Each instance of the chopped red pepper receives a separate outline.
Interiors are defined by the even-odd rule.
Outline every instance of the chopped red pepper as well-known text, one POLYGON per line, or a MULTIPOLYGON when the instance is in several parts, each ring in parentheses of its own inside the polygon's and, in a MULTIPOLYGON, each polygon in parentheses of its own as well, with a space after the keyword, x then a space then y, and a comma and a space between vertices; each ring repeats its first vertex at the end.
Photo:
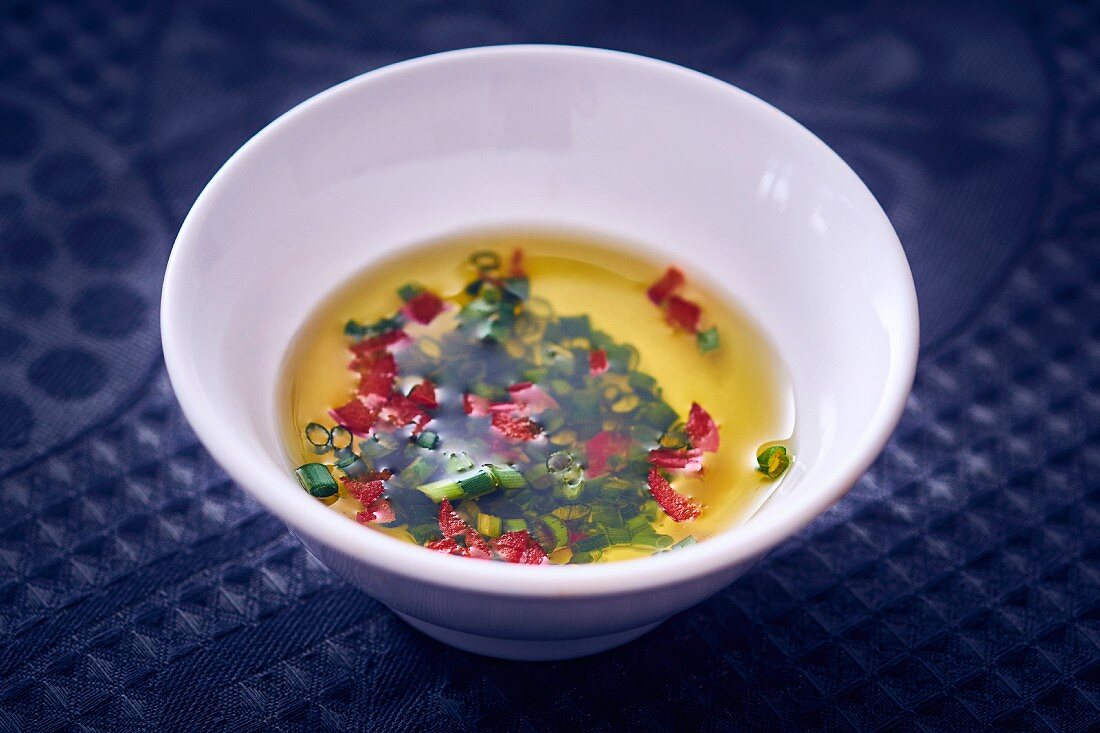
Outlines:
POLYGON ((509 276, 513 278, 518 278, 525 277, 526 273, 524 263, 524 251, 520 248, 514 248, 511 254, 509 276))
POLYGON ((674 490, 664 476, 655 467, 648 472, 648 483, 651 495, 665 512, 669 516, 675 521, 680 522, 697 518, 702 510, 698 504, 674 490))
POLYGON ((464 547, 457 544, 447 545, 446 551, 465 556, 486 559, 490 558, 490 548, 488 544, 480 534, 466 523, 462 519, 454 510, 449 500, 444 499, 441 503, 439 518, 440 528, 446 539, 427 544, 428 548, 443 550, 443 546, 433 547, 433 544, 438 544, 447 540, 454 542, 454 537, 462 537, 466 540, 464 547))
POLYGON ((660 468, 684 470, 691 472, 700 471, 702 467, 701 459, 702 451, 698 449, 674 449, 660 448, 649 451, 648 462, 660 468))
MULTIPOLYGON (((550 395, 538 386, 528 382, 521 382, 508 387, 509 394, 516 403, 513 407, 524 409, 532 414, 538 414, 548 409, 559 409, 559 403, 550 395)), ((490 409, 501 410, 510 405, 507 403, 499 403, 490 409)))
POLYGON ((446 537, 439 540, 428 541, 424 546, 428 549, 446 554, 455 554, 464 555, 466 548, 460 547, 456 541, 450 537, 446 537))
POLYGON ((468 415, 476 417, 483 417, 488 415, 491 403, 489 399, 470 393, 464 393, 462 400, 464 412, 468 415))
POLYGON ((356 396, 348 403, 329 412, 336 422, 346 427, 353 433, 360 436, 365 436, 370 432, 378 416, 378 409, 370 407, 356 396))
POLYGON ((384 350, 410 339, 409 335, 404 331, 400 329, 396 329, 379 335, 368 338, 353 344, 349 348, 357 358, 368 356, 376 352, 384 350))
POLYGON ((683 273, 676 268, 670 266, 662 276, 661 278, 648 288, 647 295, 652 302, 658 306, 662 305, 675 290, 682 286, 685 281, 683 273))
POLYGON ((695 448, 707 452, 714 452, 718 450, 720 441, 718 427, 707 411, 697 403, 693 402, 691 408, 685 430, 695 448))
POLYGON ((512 563, 539 565, 549 563, 549 559, 543 549, 533 537, 525 530, 503 534, 492 543, 493 549, 502 560, 512 563))
POLYGON ((423 291, 410 299, 404 307, 404 311, 410 318, 418 323, 426 325, 432 322, 444 308, 444 303, 440 297, 428 291, 423 291))
POLYGON ((674 295, 668 299, 666 310, 666 318, 672 325, 692 333, 697 333, 701 314, 701 308, 693 302, 674 295))
POLYGON ((386 524, 394 521, 396 517, 393 508, 387 500, 379 498, 362 510, 357 513, 356 517, 356 521, 363 524, 374 522, 386 524))
POLYGON ((396 361, 391 353, 375 351, 358 357, 352 364, 352 368, 361 374, 358 390, 359 394, 364 395, 388 396, 393 388, 393 383, 397 373, 396 361))
POLYGON ((542 431, 541 427, 529 418, 521 416, 511 415, 504 412, 492 412, 491 425, 507 438, 514 442, 528 441, 536 439, 542 431))
POLYGON ((389 401, 380 411, 379 418, 391 426, 398 427, 413 424, 414 428, 412 432, 414 436, 419 435, 431 420, 431 416, 418 405, 403 394, 397 392, 392 395, 389 401))
POLYGON ((609 470, 608 459, 613 456, 625 456, 632 440, 629 436, 608 431, 601 431, 587 441, 586 446, 587 467, 586 465, 587 475, 594 477, 604 474, 609 470))
POLYGON ((348 491, 353 497, 361 502, 365 507, 371 504, 385 492, 385 487, 382 480, 369 480, 365 481, 355 480, 344 477, 342 479, 348 491))
POLYGON ((440 528, 445 537, 452 537, 465 531, 470 528, 461 517, 454 510, 450 501, 445 499, 440 503, 439 518, 440 528))
POLYGON ((609 365, 606 351, 602 349, 590 350, 588 359, 589 363, 589 372, 590 376, 596 376, 608 371, 609 365))
POLYGON ((432 381, 425 378, 422 382, 414 386, 408 394, 409 400, 426 408, 433 409, 438 407, 438 401, 435 386, 432 381))

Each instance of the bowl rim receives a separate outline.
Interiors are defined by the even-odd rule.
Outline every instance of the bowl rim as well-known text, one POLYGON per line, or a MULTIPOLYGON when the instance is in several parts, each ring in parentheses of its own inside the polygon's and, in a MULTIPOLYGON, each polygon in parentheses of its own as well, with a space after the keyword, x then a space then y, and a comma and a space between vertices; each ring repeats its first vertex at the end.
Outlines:
POLYGON ((919 318, 915 289, 903 249, 881 206, 851 168, 828 146, 799 123, 757 97, 729 83, 676 64, 625 52, 578 46, 542 44, 521 44, 468 48, 424 56, 381 67, 335 85, 299 103, 258 131, 221 166, 199 195, 182 224, 169 258, 161 298, 161 331, 163 352, 169 378, 184 414, 202 444, 234 481, 287 525, 349 557, 387 573, 434 585, 497 596, 563 598, 607 596, 677 585, 722 572, 751 561, 810 523, 849 490, 879 455, 900 419, 915 376, 919 345, 919 318), (217 412, 206 398, 197 374, 184 359, 188 348, 177 327, 189 285, 182 277, 183 264, 195 247, 195 236, 220 190, 229 184, 236 168, 254 155, 259 142, 277 134, 313 108, 338 95, 355 92, 378 81, 469 59, 490 57, 535 58, 633 65, 652 73, 676 76, 680 82, 739 97, 740 103, 815 144, 841 175, 852 176, 881 220, 899 276, 897 295, 899 333, 891 335, 891 355, 886 384, 859 442, 850 448, 847 461, 825 479, 814 480, 817 490, 786 511, 753 520, 678 552, 604 564, 530 567, 444 555, 361 527, 300 491, 290 472, 270 461, 232 450, 236 438, 217 418, 217 412))

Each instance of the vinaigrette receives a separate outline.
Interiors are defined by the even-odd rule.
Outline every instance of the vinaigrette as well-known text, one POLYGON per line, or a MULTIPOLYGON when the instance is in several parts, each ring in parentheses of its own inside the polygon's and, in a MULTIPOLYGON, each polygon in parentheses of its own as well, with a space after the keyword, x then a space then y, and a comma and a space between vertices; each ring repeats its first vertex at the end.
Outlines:
POLYGON ((605 241, 545 232, 504 232, 460 236, 405 252, 339 286, 302 327, 284 367, 285 431, 288 453, 302 487, 334 510, 375 530, 452 555, 535 564, 605 562, 679 549, 737 525, 760 506, 792 461, 793 401, 785 373, 764 337, 747 317, 667 263, 655 263, 605 241))

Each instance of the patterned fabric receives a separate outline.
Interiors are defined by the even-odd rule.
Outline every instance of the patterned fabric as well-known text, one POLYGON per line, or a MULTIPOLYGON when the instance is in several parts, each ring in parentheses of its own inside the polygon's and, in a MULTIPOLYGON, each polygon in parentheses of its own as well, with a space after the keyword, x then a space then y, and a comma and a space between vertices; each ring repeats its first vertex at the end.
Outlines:
POLYGON ((1100 79, 1100 9, 1072 1, 1021 6, 958 1, 912 4, 778 2, 750 10, 717 1, 673 4, 283 0, 254 5, 205 0, 159 5, 123 0, 76 3, 28 0, 0 5, 0 687, 0 731, 455 730, 1097 730, 1100 725, 1100 79), (164 376, 157 335, 157 297, 171 238, 201 187, 231 152, 277 113, 339 80, 402 58, 458 47, 524 41, 607 46, 665 58, 737 83, 794 115, 847 158, 886 206, 913 263, 923 314, 924 352, 905 418, 885 454, 845 500, 728 589, 633 644, 593 658, 538 666, 481 659, 433 643, 333 576, 218 470, 184 423, 164 376))

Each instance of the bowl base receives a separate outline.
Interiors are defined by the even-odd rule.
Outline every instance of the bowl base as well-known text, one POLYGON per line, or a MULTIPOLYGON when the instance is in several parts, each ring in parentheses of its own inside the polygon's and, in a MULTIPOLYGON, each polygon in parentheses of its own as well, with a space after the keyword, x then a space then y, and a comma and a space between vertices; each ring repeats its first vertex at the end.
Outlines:
POLYGON ((572 639, 534 640, 502 638, 477 635, 446 628, 394 611, 396 615, 416 629, 445 644, 473 653, 503 659, 525 661, 549 661, 576 658, 601 652, 634 640, 658 626, 662 621, 640 627, 603 635, 572 639))

